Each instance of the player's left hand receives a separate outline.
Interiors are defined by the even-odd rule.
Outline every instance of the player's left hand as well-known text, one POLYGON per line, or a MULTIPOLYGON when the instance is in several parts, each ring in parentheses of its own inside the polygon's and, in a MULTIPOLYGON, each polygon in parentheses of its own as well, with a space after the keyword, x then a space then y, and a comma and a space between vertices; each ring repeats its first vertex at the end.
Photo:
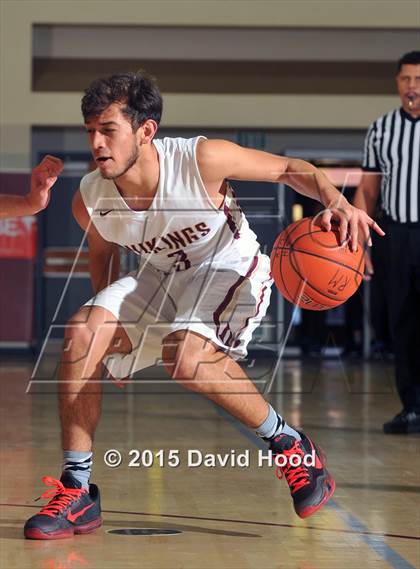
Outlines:
POLYGON ((331 231, 331 222, 336 221, 339 225, 340 244, 344 245, 348 241, 351 251, 357 251, 358 243, 367 243, 368 247, 372 245, 370 233, 370 228, 377 232, 381 236, 385 235, 384 231, 380 227, 366 212, 351 205, 345 198, 341 197, 339 201, 331 203, 325 211, 321 214, 320 219, 321 226, 327 231, 331 231))

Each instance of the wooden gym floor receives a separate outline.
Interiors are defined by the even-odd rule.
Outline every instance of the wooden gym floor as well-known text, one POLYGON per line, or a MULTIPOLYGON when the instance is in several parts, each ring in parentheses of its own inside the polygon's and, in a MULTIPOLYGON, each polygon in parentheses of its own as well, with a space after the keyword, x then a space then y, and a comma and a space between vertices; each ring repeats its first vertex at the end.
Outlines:
MULTIPOLYGON (((295 515, 286 482, 277 479, 272 468, 257 466, 258 451, 265 447, 255 436, 206 399, 184 391, 169 380, 161 382, 159 370, 147 370, 140 379, 122 389, 109 382, 105 386, 103 413, 95 444, 93 481, 101 486, 104 526, 92 534, 59 541, 24 541, 21 529, 26 518, 34 514, 44 502, 33 502, 46 489, 40 479, 44 474, 59 477, 61 459, 55 381, 28 383, 34 363, 18 357, 5 361, 0 370, 1 454, 1 482, 0 567, 7 569, 145 568, 156 569, 341 569, 388 568, 411 569, 420 567, 420 487, 420 437, 383 436, 380 425, 400 410, 392 385, 392 367, 384 363, 347 363, 336 360, 303 363, 295 359, 281 362, 269 399, 291 424, 305 428, 328 454, 329 468, 337 482, 337 491, 329 505, 305 521, 295 515), (188 449, 198 449, 205 453, 250 452, 250 467, 187 468, 188 449), (127 467, 129 449, 179 450, 180 467, 159 466, 157 458, 153 468, 127 467), (181 531, 175 535, 114 535, 107 531, 126 528, 181 531), (118 449, 123 455, 123 464, 117 468, 106 467, 103 458, 106 449, 118 449)), ((259 361, 248 370, 263 390, 273 364, 269 361, 259 361)), ((39 375, 49 377, 58 359, 50 356, 39 375)))

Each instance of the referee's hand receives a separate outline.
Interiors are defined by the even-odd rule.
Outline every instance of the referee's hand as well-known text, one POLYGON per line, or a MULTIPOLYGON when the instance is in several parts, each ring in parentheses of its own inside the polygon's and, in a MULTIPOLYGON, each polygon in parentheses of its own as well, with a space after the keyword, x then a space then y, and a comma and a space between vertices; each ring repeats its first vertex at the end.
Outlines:
POLYGON ((349 246, 352 251, 357 251, 359 241, 372 247, 372 242, 370 234, 370 228, 375 231, 382 237, 385 233, 379 225, 364 211, 353 206, 342 196, 339 200, 330 204, 326 210, 321 214, 320 219, 321 227, 327 231, 331 231, 331 223, 335 220, 339 225, 340 244, 344 245, 348 242, 349 246))

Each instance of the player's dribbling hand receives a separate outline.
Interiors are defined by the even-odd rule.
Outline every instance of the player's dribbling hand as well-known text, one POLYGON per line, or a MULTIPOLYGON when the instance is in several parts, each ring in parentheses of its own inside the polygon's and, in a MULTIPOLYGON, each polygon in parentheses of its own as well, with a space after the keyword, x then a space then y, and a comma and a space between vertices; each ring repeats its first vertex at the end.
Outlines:
POLYGON ((31 179, 31 190, 27 197, 28 202, 35 213, 40 211, 46 208, 50 199, 50 190, 56 181, 59 175, 62 171, 64 167, 63 163, 60 159, 50 155, 46 155, 42 160, 39 165, 32 170, 31 179))
POLYGON ((345 198, 341 198, 338 203, 333 203, 321 214, 320 219, 321 225, 326 231, 331 231, 331 221, 336 221, 339 225, 340 244, 345 244, 347 240, 352 251, 356 251, 358 247, 358 242, 365 243, 370 247, 372 244, 370 233, 370 228, 377 232, 381 236, 386 235, 380 227, 366 212, 351 205, 345 198))

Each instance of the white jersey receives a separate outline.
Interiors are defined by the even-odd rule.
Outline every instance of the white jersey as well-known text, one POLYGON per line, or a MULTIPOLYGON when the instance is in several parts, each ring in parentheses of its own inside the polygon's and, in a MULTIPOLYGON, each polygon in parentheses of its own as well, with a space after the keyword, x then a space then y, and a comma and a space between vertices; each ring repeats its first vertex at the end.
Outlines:
POLYGON ((100 234, 105 240, 116 243, 136 253, 158 270, 168 272, 175 268, 178 272, 205 263, 210 263, 216 266, 233 268, 243 275, 247 273, 254 256, 259 254, 259 244, 235 198, 233 191, 228 184, 225 198, 221 208, 216 208, 207 193, 197 165, 196 149, 200 136, 192 139, 176 138, 157 139, 153 141, 159 157, 160 176, 156 194, 149 208, 142 211, 133 211, 122 197, 113 181, 102 178, 98 169, 83 177, 79 188, 89 216, 100 234))

